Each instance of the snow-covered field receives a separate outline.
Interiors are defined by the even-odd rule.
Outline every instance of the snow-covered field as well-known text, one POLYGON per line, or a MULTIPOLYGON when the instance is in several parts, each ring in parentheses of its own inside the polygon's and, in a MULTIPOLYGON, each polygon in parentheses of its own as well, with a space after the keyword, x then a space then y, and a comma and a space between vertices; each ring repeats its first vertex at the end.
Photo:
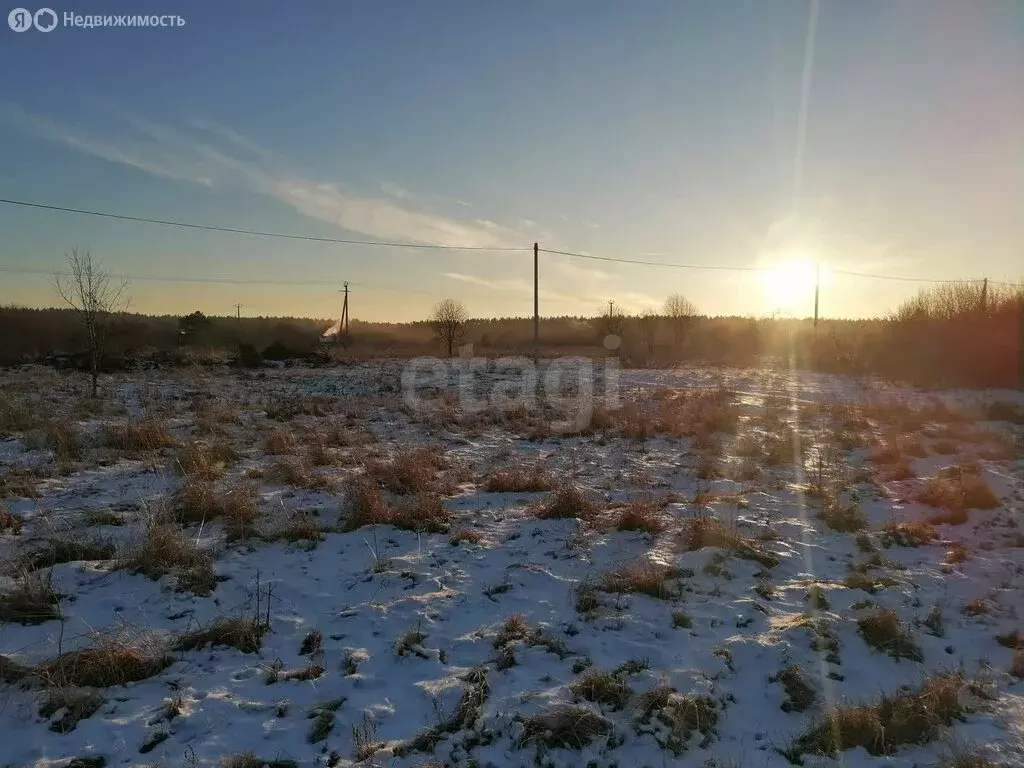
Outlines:
MULTIPOLYGON (((33 367, 0 374, 0 765, 349 765, 770 766, 803 765, 975 766, 1024 764, 1024 470, 1020 397, 1013 393, 920 393, 835 377, 783 371, 686 369, 617 372, 618 402, 601 397, 578 434, 552 428, 574 401, 466 407, 455 373, 439 379, 424 410, 411 405, 401 362, 322 369, 284 368, 251 374, 210 367, 107 377, 99 402, 88 400, 84 378, 33 367)), ((478 369, 474 386, 486 395, 514 375, 478 369)))

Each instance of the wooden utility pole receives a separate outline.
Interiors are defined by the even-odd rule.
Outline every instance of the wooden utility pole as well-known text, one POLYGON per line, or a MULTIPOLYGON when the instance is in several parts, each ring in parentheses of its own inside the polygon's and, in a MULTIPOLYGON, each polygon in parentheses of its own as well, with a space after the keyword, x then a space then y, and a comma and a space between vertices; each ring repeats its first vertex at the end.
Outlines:
POLYGON ((236 334, 240 339, 240 311, 242 307, 241 303, 236 303, 234 306, 236 310, 236 334))
POLYGON ((984 314, 987 310, 987 294, 988 280, 986 276, 983 281, 983 286, 981 294, 980 305, 981 313, 984 314))
POLYGON ((815 282, 814 305, 814 323, 815 335, 818 324, 819 310, 820 275, 820 263, 816 262, 815 269, 815 282))
POLYGON ((534 363, 536 364, 539 359, 539 287, 538 260, 539 246, 536 241, 533 246, 534 258, 534 320, 533 325, 534 347, 534 363))
POLYGON ((342 317, 339 326, 339 338, 343 333, 346 337, 349 332, 349 304, 348 300, 349 290, 349 284, 346 280, 343 284, 344 299, 342 317))

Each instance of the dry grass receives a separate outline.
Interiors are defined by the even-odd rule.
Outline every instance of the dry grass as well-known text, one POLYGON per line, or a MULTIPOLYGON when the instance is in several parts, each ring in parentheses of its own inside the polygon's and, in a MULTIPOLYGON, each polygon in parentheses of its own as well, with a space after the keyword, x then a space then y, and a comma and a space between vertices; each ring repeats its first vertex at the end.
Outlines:
POLYGON ((133 638, 106 636, 96 646, 68 652, 42 664, 35 670, 35 674, 50 688, 103 688, 131 683, 149 678, 159 673, 172 662, 158 642, 144 641, 141 636, 133 638))
POLYGON ((198 629, 182 636, 174 642, 173 647, 175 651, 187 651, 200 650, 206 647, 233 647, 245 653, 254 653, 260 650, 263 636, 268 629, 266 624, 257 619, 246 617, 231 617, 219 619, 206 627, 198 629))
POLYGON ((867 516, 862 512, 856 503, 844 504, 835 495, 827 494, 823 499, 820 517, 831 529, 840 532, 856 532, 862 530, 868 526, 867 516))
POLYGON ((617 531, 641 531, 652 534, 661 533, 667 526, 667 522, 662 514, 658 504, 650 499, 637 499, 628 503, 622 510, 616 523, 617 531))
POLYGON ((28 570, 34 570, 68 562, 107 560, 115 555, 115 547, 109 539, 97 537, 79 536, 74 539, 65 537, 55 537, 48 540, 45 547, 25 554, 22 559, 23 567, 28 570))
POLYGON ((775 567, 778 563, 778 558, 762 549, 754 540, 745 537, 733 528, 711 516, 699 516, 688 521, 682 533, 681 544, 685 551, 694 551, 707 547, 720 547, 743 559, 753 560, 766 567, 775 567))
POLYGON ((1020 650, 1014 651, 1010 669, 1011 674, 1019 679, 1024 678, 1024 651, 1020 650))
POLYGON ((269 685, 284 681, 291 681, 295 680, 304 682, 308 682, 316 680, 323 676, 327 669, 322 664, 314 663, 305 667, 287 670, 282 668, 276 664, 268 671, 265 683, 269 685))
POLYGON ((310 630, 304 638, 300 648, 300 655, 310 655, 322 652, 323 642, 323 635, 320 630, 315 628, 310 630))
POLYGON ((11 510, 5 499, 0 496, 0 533, 9 532, 16 534, 20 533, 23 523, 22 519, 11 510))
POLYGON ((10 436, 14 434, 26 432, 36 427, 39 422, 34 409, 26 405, 19 400, 0 392, 0 437, 10 436))
POLYGON ((553 483, 550 476, 538 465, 526 468, 513 468, 494 471, 487 478, 484 489, 488 492, 509 493, 517 493, 540 492, 551 490, 553 483))
POLYGON ((905 658, 914 661, 923 661, 923 655, 919 646, 914 640, 909 628, 900 621, 898 614, 889 609, 879 609, 857 620, 859 630, 866 643, 875 649, 886 653, 895 659, 905 658))
POLYGON ((436 494, 428 492, 422 492, 399 499, 394 508, 389 522, 396 527, 407 530, 429 533, 447 533, 450 527, 451 517, 450 512, 445 508, 440 497, 436 494))
POLYGON ((623 678, 611 672, 601 670, 591 667, 569 686, 573 695, 588 701, 602 704, 613 710, 620 710, 627 704, 633 693, 623 678))
POLYGON ((519 743, 520 747, 535 744, 542 744, 546 747, 579 750, 600 737, 608 735, 612 730, 612 723, 599 715, 586 708, 563 704, 551 707, 539 713, 523 718, 523 730, 519 743))
POLYGON ((674 598, 678 591, 671 588, 669 582, 679 577, 681 573, 678 569, 653 562, 644 558, 638 559, 622 564, 600 575, 596 582, 596 588, 606 592, 620 594, 645 594, 655 598, 668 599, 674 598))
POLYGON ((369 460, 364 464, 367 475, 375 479, 381 486, 397 495, 441 491, 436 473, 444 467, 444 458, 442 450, 426 447, 422 447, 396 453, 390 461, 369 460))
POLYGON ((231 755, 222 759, 220 763, 220 768, 297 768, 297 764, 294 760, 280 759, 265 759, 258 757, 254 752, 243 752, 231 755))
POLYGON ((37 477, 35 473, 25 470, 10 470, 0 475, 0 498, 36 498, 40 496, 38 488, 37 477))
POLYGON ((44 438, 46 446, 54 454, 54 458, 59 462, 64 463, 79 460, 81 456, 81 435, 76 424, 69 421, 52 422, 44 428, 44 438))
POLYGON ((535 516, 540 519, 580 519, 586 521, 594 519, 600 510, 600 506, 585 495, 583 491, 571 484, 566 484, 558 488, 547 501, 536 509, 535 516))
POLYGON ((141 541, 130 547, 121 555, 119 567, 139 573, 155 580, 172 573, 176 575, 179 589, 201 595, 208 595, 215 589, 217 581, 212 556, 198 547, 197 543, 180 528, 171 523, 152 520, 147 526, 141 541))
POLYGON ((49 719, 60 713, 61 717, 50 724, 50 730, 56 733, 67 733, 73 730, 81 720, 86 719, 96 712, 105 702, 104 696, 95 690, 76 688, 54 688, 47 692, 39 708, 39 716, 49 719))
POLYGON ((462 527, 453 532, 450 541, 451 544, 456 546, 463 542, 478 544, 482 542, 485 538, 483 534, 471 528, 462 527))
POLYGON ((349 531, 368 525, 385 524, 391 522, 392 512, 385 501, 378 485, 370 478, 364 475, 356 475, 347 483, 344 494, 344 507, 345 515, 344 530, 349 531))
POLYGON ((146 420, 122 424, 109 424, 104 426, 103 432, 105 445, 123 453, 133 453, 157 451, 163 448, 173 447, 177 442, 165 423, 157 420, 146 420))
POLYGON ((641 695, 638 710, 638 731, 651 732, 662 747, 671 750, 677 757, 685 750, 694 731, 709 737, 717 723, 718 713, 713 700, 709 697, 678 694, 670 685, 660 685, 641 695))
POLYGON ((957 514, 969 509, 991 509, 999 506, 999 500, 982 475, 972 471, 972 467, 958 466, 941 471, 937 476, 929 479, 915 494, 915 499, 924 504, 949 511, 952 517, 958 519, 957 514))
POLYGON ((216 440, 211 442, 192 442, 181 451, 175 460, 174 464, 176 471, 183 475, 192 476, 205 480, 214 480, 222 476, 230 465, 236 461, 238 457, 236 452, 231 445, 221 440, 216 440))
POLYGON ((249 538, 256 533, 254 525, 260 514, 258 489, 255 484, 246 482, 239 482, 225 489, 218 497, 218 511, 224 522, 226 539, 232 541, 249 538))
POLYGON ((876 705, 838 705, 829 708, 822 719, 808 731, 798 738, 786 755, 798 763, 801 755, 806 753, 835 756, 843 750, 860 747, 873 755, 890 755, 903 746, 926 744, 940 738, 942 731, 966 713, 961 697, 965 684, 962 674, 952 673, 933 677, 925 681, 919 689, 901 692, 892 696, 883 696, 876 705))
POLYGON ((816 691, 806 680, 806 673, 797 665, 790 665, 784 669, 776 676, 776 680, 783 686, 787 697, 781 708, 785 711, 791 711, 802 712, 812 705, 816 698, 816 691))
POLYGON ((275 455, 289 455, 294 453, 296 449, 295 439, 290 432, 278 429, 272 429, 267 432, 264 441, 264 448, 267 453, 275 455))
POLYGON ((24 570, 21 575, 15 588, 8 592, 0 594, 0 622, 8 622, 24 624, 37 624, 61 617, 57 608, 59 597, 52 585, 52 571, 41 572, 24 570))
POLYGON ((938 536, 933 525, 927 521, 921 520, 901 522, 892 521, 884 526, 880 536, 882 543, 886 546, 919 547, 934 541, 938 536))
POLYGON ((333 489, 334 484, 331 478, 313 470, 302 458, 293 456, 278 456, 267 468, 265 474, 266 478, 273 482, 311 490, 329 491, 333 489))
POLYGON ((875 575, 865 570, 855 570, 845 577, 843 583, 846 588, 851 589, 859 589, 867 592, 873 594, 882 589, 897 585, 898 581, 886 576, 875 575))

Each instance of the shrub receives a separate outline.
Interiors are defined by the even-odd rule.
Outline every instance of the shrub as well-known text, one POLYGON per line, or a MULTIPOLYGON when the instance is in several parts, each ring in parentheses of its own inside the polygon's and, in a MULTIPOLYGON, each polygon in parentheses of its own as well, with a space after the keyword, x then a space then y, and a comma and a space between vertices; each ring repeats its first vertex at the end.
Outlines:
POLYGON ((868 523, 867 517, 859 508, 857 504, 843 505, 838 498, 828 496, 824 499, 820 517, 831 529, 840 532, 854 532, 862 530, 867 527, 868 523))
POLYGON ((451 519, 450 513, 444 506, 440 497, 432 493, 422 492, 414 495, 402 498, 396 505, 390 520, 391 524, 399 528, 420 532, 437 533, 444 533, 449 530, 451 519))
POLYGON ((273 482, 311 490, 330 490, 333 486, 332 480, 327 476, 311 470, 301 458, 282 456, 275 459, 267 469, 266 477, 273 482))
POLYGON ((973 508, 982 509, 991 509, 999 506, 999 501, 983 477, 972 473, 963 467, 953 467, 928 480, 919 490, 916 495, 916 500, 929 506, 940 508, 955 512, 973 508))
POLYGON ((718 713, 713 700, 709 697, 702 697, 678 694, 671 686, 661 685, 641 695, 638 716, 640 732, 651 732, 662 746, 670 750, 677 756, 684 751, 693 732, 700 732, 706 736, 710 734, 717 723, 718 713))
POLYGON ((54 422, 47 425, 44 432, 44 436, 47 447, 53 452, 55 458, 60 462, 74 461, 81 457, 81 450, 79 430, 74 422, 54 422))
POLYGON ((438 450, 427 447, 398 452, 388 463, 374 460, 366 461, 366 473, 387 489, 396 494, 413 494, 439 490, 435 473, 444 467, 443 453, 438 450))

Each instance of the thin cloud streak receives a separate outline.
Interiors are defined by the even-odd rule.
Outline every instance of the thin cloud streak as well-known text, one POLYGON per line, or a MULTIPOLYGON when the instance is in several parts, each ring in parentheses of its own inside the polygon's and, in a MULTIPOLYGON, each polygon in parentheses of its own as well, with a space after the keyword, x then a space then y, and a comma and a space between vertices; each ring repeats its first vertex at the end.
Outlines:
POLYGON ((138 116, 112 105, 106 106, 128 129, 128 138, 99 138, 41 115, 32 114, 13 104, 0 105, 0 118, 31 136, 154 176, 214 188, 238 188, 270 197, 305 216, 371 237, 427 244, 489 248, 524 247, 529 238, 511 228, 484 219, 458 219, 418 209, 411 194, 396 194, 397 186, 386 187, 383 191, 393 197, 369 196, 306 176, 284 157, 213 121, 193 117, 187 125, 226 146, 216 147, 181 130, 138 116))

